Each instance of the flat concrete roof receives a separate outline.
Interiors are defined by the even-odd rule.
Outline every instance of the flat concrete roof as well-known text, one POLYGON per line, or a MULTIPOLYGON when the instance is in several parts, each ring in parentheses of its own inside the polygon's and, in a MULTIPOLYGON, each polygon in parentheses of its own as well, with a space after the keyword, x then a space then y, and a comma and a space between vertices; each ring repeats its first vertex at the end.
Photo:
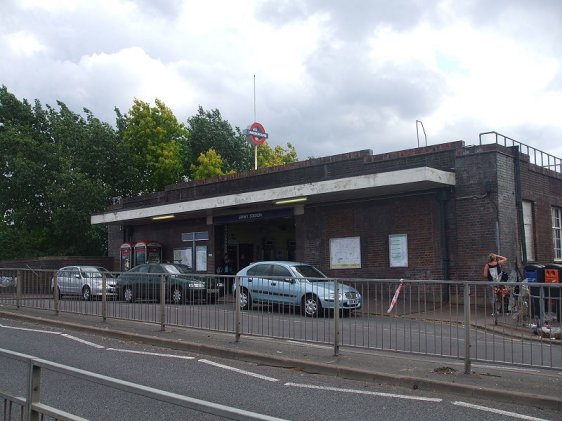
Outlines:
POLYGON ((455 173, 428 167, 415 168, 356 176, 316 182, 273 188, 180 202, 130 209, 115 210, 91 216, 91 224, 112 224, 124 222, 137 222, 163 215, 189 216, 203 213, 209 215, 235 207, 240 206, 245 208, 264 205, 275 206, 274 201, 286 200, 304 197, 308 200, 300 205, 329 201, 343 200, 418 191, 455 185, 455 173))

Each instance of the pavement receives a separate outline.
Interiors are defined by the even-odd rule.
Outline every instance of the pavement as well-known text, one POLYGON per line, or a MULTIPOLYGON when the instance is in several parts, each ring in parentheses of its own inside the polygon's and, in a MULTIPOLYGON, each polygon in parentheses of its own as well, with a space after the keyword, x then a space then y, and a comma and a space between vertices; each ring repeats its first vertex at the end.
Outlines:
MULTIPOLYGON (((202 355, 244 361, 257 364, 285 368, 361 381, 398 386, 419 392, 428 391, 458 394, 464 397, 482 398, 562 411, 562 370, 495 365, 472 362, 470 374, 465 374, 464 360, 342 347, 336 357, 333 347, 316 344, 303 344, 295 341, 244 336, 237 342, 234 334, 173 326, 167 326, 163 332, 158 324, 114 319, 103 321, 101 317, 62 312, 57 315, 51 311, 0 305, 0 317, 48 325, 71 331, 101 335, 122 340, 185 351, 202 355)), ((440 314, 424 315, 435 318, 440 314)))

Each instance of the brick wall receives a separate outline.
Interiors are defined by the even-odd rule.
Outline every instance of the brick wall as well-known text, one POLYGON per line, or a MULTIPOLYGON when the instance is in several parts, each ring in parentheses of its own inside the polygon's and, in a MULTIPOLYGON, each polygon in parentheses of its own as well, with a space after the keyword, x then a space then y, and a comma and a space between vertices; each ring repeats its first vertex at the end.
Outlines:
POLYGON ((118 269, 114 258, 107 256, 47 256, 45 257, 41 257, 7 260, 0 261, 0 268, 42 269, 55 270, 65 266, 74 265, 84 265, 101 266, 106 268, 111 271, 117 271, 118 269))
POLYGON ((531 201, 533 205, 533 214, 535 226, 535 235, 534 239, 535 243, 536 262, 543 264, 554 263, 554 258, 552 236, 552 227, 551 210, 553 206, 562 207, 562 175, 536 166, 525 160, 522 163, 521 176, 522 180, 522 199, 531 201))
MULTIPOLYGON (((449 264, 449 278, 456 280, 479 280, 488 252, 498 252, 510 258, 511 262, 520 261, 520 251, 514 150, 497 144, 465 147, 463 141, 377 155, 364 151, 301 162, 279 167, 171 186, 164 192, 139 198, 126 199, 120 207, 129 207, 217 195, 224 192, 233 193, 328 179, 426 166, 456 173, 456 187, 447 190, 420 192, 416 194, 371 198, 304 206, 304 213, 295 215, 296 259, 314 264, 331 276, 350 277, 442 279, 444 263, 449 264), (329 239, 360 236, 362 269, 330 270, 329 239), (408 234, 409 264, 407 268, 389 268, 388 238, 389 234, 408 234), (440 194, 448 195, 446 202, 447 253, 442 249, 440 194)), ((542 263, 553 262, 552 245, 551 206, 562 206, 562 175, 529 164, 527 156, 521 155, 521 177, 522 199, 534 202, 536 259, 542 263)), ((134 238, 161 241, 164 245, 164 260, 172 259, 173 248, 185 246, 180 239, 181 232, 210 231, 209 252, 213 253, 216 248, 212 225, 207 227, 205 218, 134 225, 134 238)), ((119 227, 110 227, 110 254, 118 256, 119 246, 125 237, 119 227)), ((212 256, 208 270, 213 270, 212 256)))
POLYGON ((434 192, 397 198, 364 200, 340 205, 307 207, 304 216, 306 231, 304 250, 304 259, 320 268, 332 277, 394 278, 405 277, 412 279, 440 279, 442 275, 441 262, 439 215, 439 206, 434 192), (361 269, 344 269, 330 270, 330 239, 360 236, 361 252, 361 269), (408 268, 390 268, 389 255, 389 234, 408 234, 408 268))

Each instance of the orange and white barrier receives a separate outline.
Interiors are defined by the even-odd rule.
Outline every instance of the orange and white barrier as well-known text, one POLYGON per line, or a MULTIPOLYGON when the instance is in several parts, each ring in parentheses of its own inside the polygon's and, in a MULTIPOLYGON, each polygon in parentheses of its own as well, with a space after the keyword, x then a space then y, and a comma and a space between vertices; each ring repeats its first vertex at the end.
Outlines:
POLYGON ((387 313, 390 313, 394 307, 397 301, 400 294, 400 293, 404 287, 403 279, 400 279, 400 283, 396 290, 390 305, 387 311, 387 313))

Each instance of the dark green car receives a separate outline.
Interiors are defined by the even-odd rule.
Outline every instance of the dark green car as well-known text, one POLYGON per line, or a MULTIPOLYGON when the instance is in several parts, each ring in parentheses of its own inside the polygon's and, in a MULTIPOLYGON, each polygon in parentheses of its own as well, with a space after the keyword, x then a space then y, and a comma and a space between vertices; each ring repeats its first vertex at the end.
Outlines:
POLYGON ((161 279, 164 275, 165 283, 164 293, 166 302, 176 304, 205 300, 208 303, 213 303, 224 294, 224 282, 217 278, 207 278, 194 276, 191 268, 187 265, 166 263, 148 263, 139 265, 120 275, 117 279, 117 286, 119 297, 122 301, 131 302, 141 300, 160 300, 161 294, 161 279))

